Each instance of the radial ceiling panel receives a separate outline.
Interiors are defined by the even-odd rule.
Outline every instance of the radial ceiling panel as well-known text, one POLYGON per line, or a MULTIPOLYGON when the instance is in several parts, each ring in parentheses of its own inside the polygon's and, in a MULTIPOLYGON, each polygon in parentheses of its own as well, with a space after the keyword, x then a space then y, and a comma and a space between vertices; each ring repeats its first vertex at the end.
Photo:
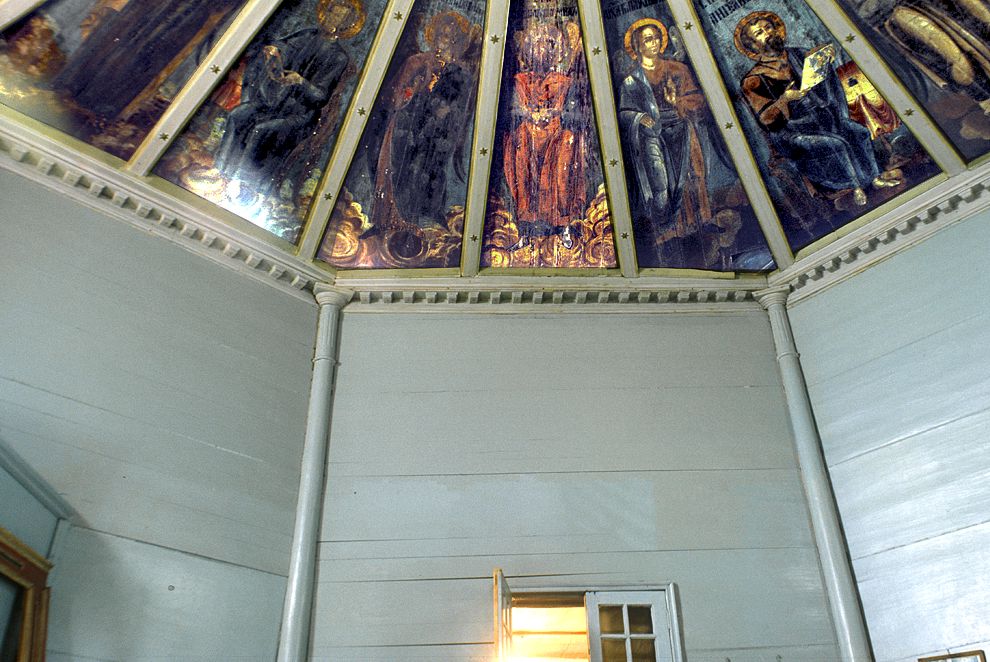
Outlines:
POLYGON ((7 28, 2 34, 0 66, 0 102, 123 159, 128 159, 150 131, 243 4, 243 0, 212 0, 208 2, 163 2, 159 0, 51 0, 7 28))
POLYGON ((475 107, 485 5, 483 0, 459 2, 455 11, 447 0, 418 0, 413 7, 344 182, 317 257, 337 268, 360 268, 457 267, 460 259, 475 107))
POLYGON ((291 242, 297 241, 337 138, 342 114, 350 101, 385 8, 385 0, 293 0, 283 4, 249 46, 227 77, 195 114, 184 131, 154 169, 154 173, 250 221, 291 242))
POLYGON ((605 29, 620 127, 638 261, 641 267, 690 268, 724 271, 756 271, 769 269, 774 262, 751 205, 682 42, 679 31, 665 3, 657 2, 644 7, 626 0, 602 0, 602 19, 605 29))
POLYGON ((489 188, 489 203, 485 223, 482 265, 494 267, 527 267, 608 268, 616 266, 616 254, 577 6, 575 0, 519 0, 510 4, 509 27, 489 188))
POLYGON ((901 0, 838 0, 898 77, 919 100, 960 153, 969 161, 990 152, 990 20, 990 10, 983 0, 936 0, 929 2, 905 2, 901 0))
POLYGON ((793 250, 800 249, 922 183, 941 172, 894 111, 802 0, 763 0, 760 4, 693 0, 710 45, 735 104, 747 137, 793 250))

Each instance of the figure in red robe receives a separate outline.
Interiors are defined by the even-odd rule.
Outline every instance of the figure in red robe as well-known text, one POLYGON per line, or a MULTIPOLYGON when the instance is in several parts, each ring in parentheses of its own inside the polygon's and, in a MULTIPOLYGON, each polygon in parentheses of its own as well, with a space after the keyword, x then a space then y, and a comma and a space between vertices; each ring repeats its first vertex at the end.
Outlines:
POLYGON ((574 245, 569 223, 582 217, 586 206, 584 175, 585 158, 583 136, 561 123, 569 93, 573 85, 581 50, 580 32, 576 24, 569 22, 561 29, 552 24, 534 20, 517 38, 519 71, 514 75, 512 109, 515 127, 504 142, 504 176, 515 207, 515 216, 520 239, 510 250, 516 250, 526 245, 530 236, 562 235, 564 247, 574 245))

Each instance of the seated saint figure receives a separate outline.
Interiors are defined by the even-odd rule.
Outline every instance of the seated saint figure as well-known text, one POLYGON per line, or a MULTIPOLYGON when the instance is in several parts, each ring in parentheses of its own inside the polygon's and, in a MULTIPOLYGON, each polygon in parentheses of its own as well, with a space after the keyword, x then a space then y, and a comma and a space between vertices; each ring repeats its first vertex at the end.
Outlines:
POLYGON ((732 169, 731 162, 720 141, 714 136, 714 125, 703 94, 688 66, 674 59, 661 57, 668 43, 667 29, 659 20, 646 17, 633 23, 625 33, 626 52, 638 65, 620 86, 619 117, 637 191, 633 203, 634 226, 638 249, 652 254, 658 250, 657 242, 675 245, 681 240, 698 235, 714 216, 708 179, 714 168, 732 169))
POLYGON ((786 46, 786 28, 781 18, 772 12, 756 11, 743 18, 735 29, 736 49, 757 62, 741 80, 742 95, 769 136, 770 142, 779 155, 791 161, 800 173, 819 190, 836 195, 835 202, 839 203, 838 194, 851 191, 853 203, 860 206, 867 204, 866 188, 896 187, 904 183, 898 171, 881 172, 874 153, 870 130, 851 119, 844 91, 832 65, 828 64, 822 80, 808 89, 802 89, 802 74, 809 49, 786 46))
POLYGON ((288 156, 299 142, 305 140, 318 124, 323 107, 328 103, 348 68, 349 56, 338 40, 355 36, 363 26, 365 14, 359 0, 321 0, 316 11, 317 24, 307 17, 300 16, 286 22, 271 39, 249 58, 243 76, 240 103, 230 111, 215 159, 216 166, 230 183, 227 194, 246 201, 258 194, 267 195, 279 184, 275 180, 282 171, 288 156))

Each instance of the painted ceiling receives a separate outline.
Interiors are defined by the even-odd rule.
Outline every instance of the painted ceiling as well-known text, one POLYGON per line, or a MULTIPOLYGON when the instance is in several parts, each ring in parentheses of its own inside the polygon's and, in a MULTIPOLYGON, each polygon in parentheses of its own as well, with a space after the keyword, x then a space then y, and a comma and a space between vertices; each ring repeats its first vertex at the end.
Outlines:
POLYGON ((782 268, 984 161, 990 144, 990 6, 979 0, 737 0, 231 0, 8 0, 0 5, 0 101, 4 117, 37 128, 86 158, 100 160, 240 229, 251 223, 273 247, 334 273, 410 269, 410 275, 579 274, 727 276, 782 268))

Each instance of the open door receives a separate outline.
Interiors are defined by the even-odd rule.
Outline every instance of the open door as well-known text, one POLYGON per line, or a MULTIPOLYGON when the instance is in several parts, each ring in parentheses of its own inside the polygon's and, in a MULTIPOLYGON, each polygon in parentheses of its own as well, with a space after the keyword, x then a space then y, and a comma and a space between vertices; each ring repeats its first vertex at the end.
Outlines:
POLYGON ((501 662, 507 662, 509 658, 512 634, 511 611, 511 591, 500 568, 495 568, 494 573, 494 627, 495 659, 501 662))

